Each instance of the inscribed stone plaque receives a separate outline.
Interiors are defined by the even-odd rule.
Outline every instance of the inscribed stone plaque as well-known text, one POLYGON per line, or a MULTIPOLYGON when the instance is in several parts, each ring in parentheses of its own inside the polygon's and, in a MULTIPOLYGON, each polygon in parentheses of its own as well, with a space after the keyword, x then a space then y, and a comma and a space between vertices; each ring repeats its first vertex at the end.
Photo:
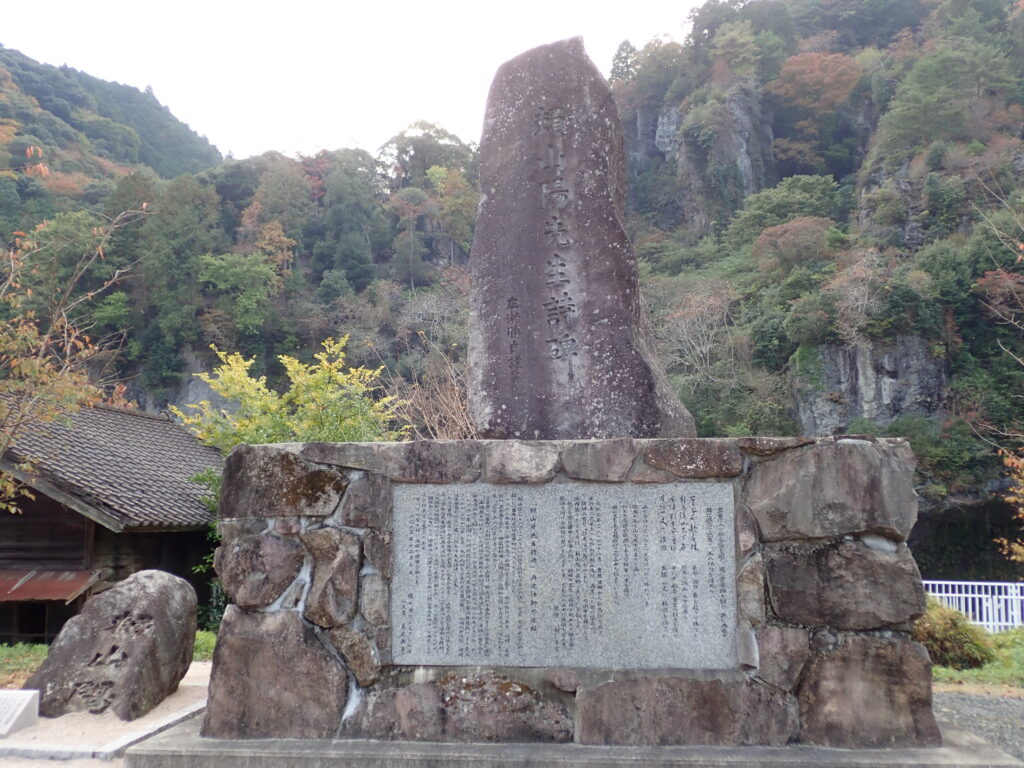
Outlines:
POLYGON ((4 738, 17 731, 35 724, 38 720, 39 698, 39 690, 0 690, 0 738, 4 738))
POLYGON ((683 482, 653 486, 607 485, 572 482, 540 486, 456 485, 399 485, 394 488, 394 559, 391 603, 394 659, 396 664, 612 667, 723 669, 737 666, 735 644, 736 607, 732 484, 721 482, 683 482))

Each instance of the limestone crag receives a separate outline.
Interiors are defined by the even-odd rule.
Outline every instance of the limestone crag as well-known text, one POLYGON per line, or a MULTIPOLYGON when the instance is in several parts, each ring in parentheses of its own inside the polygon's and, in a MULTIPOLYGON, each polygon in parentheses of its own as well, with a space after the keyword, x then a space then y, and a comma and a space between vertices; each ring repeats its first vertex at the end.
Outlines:
POLYGON ((808 364, 798 373, 795 400, 797 419, 802 434, 811 435, 839 434, 848 430, 855 419, 863 418, 883 427, 908 414, 930 416, 939 412, 943 403, 948 380, 946 357, 941 347, 936 354, 933 343, 919 336, 901 335, 885 342, 869 341, 846 345, 822 345, 808 364))
POLYGON ((693 420, 672 392, 656 355, 639 292, 636 257, 622 226, 625 186, 625 163, 618 112, 607 84, 587 56, 579 37, 534 49, 501 66, 490 90, 480 151, 482 197, 470 263, 472 276, 469 333, 469 405, 474 422, 483 437, 530 440, 631 437, 681 437, 695 434, 693 420))

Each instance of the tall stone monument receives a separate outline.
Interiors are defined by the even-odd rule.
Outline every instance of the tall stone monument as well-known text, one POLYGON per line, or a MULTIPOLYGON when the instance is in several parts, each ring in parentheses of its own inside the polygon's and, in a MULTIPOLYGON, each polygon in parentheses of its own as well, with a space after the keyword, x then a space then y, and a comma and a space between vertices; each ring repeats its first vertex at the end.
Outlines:
POLYGON ((489 94, 480 152, 482 201, 470 260, 472 277, 469 353, 469 403, 474 422, 484 437, 534 439, 694 436, 693 419, 671 391, 657 359, 639 293, 636 258, 622 225, 626 181, 622 130, 610 88, 585 53, 581 37, 536 48, 502 65, 489 94))

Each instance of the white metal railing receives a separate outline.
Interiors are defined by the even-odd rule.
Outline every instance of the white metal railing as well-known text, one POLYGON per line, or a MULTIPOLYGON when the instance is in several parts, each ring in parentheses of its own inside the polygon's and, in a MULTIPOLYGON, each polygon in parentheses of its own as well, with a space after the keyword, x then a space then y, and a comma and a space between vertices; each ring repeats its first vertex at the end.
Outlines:
POLYGON ((923 580, 925 591, 946 605, 963 613, 973 622, 982 626, 990 632, 998 632, 1024 626, 1024 583, 1002 582, 980 582, 923 580))

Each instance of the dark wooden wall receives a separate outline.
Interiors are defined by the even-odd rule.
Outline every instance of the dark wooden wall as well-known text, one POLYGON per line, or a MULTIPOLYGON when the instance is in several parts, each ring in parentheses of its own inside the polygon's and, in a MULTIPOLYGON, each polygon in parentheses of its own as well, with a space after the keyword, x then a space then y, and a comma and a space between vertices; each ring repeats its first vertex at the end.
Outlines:
POLYGON ((13 569, 36 568, 50 570, 68 570, 89 568, 92 564, 93 521, 38 493, 36 499, 18 503, 22 511, 16 514, 0 513, 0 569, 13 569))

